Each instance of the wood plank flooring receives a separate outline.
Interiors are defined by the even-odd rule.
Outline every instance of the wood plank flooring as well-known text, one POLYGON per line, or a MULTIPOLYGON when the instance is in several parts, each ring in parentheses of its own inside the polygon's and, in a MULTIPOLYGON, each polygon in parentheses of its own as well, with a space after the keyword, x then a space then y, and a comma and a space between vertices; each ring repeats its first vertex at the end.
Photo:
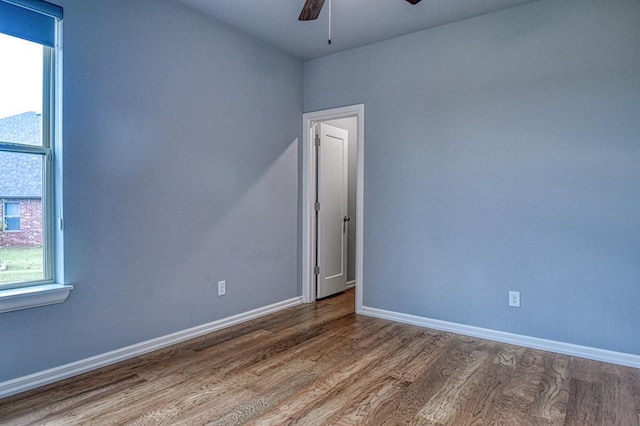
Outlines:
POLYGON ((313 304, 300 306, 227 329, 159 351, 0 401, 0 425, 29 425, 128 424, 135 425, 286 425, 400 425, 640 425, 640 370, 482 340, 356 315, 353 310, 355 294, 351 291, 313 304))

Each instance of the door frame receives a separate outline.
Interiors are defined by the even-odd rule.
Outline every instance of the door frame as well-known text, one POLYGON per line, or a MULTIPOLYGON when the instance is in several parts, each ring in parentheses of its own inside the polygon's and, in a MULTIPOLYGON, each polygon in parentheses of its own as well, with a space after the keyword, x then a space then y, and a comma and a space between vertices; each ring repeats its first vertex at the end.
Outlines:
POLYGON ((302 174, 302 298, 304 303, 313 303, 316 299, 316 292, 314 276, 315 242, 315 190, 316 154, 312 135, 314 123, 356 116, 358 133, 356 143, 357 154, 356 177, 356 227, 355 272, 356 276, 355 297, 355 309, 357 313, 361 313, 363 302, 363 258, 364 192, 364 119, 365 107, 363 103, 354 105, 311 112, 303 114, 302 174))

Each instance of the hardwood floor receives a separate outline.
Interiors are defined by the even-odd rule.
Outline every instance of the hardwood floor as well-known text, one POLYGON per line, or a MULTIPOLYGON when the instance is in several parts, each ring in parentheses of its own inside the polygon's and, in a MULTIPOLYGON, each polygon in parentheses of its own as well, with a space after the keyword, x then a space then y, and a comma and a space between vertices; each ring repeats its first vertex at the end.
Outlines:
POLYGON ((297 307, 193 340, 144 356, 0 401, 0 423, 13 425, 142 424, 282 425, 287 424, 320 425, 382 425, 413 424, 438 425, 640 425, 640 370, 476 339, 353 314, 354 296, 351 292, 313 304, 297 307))

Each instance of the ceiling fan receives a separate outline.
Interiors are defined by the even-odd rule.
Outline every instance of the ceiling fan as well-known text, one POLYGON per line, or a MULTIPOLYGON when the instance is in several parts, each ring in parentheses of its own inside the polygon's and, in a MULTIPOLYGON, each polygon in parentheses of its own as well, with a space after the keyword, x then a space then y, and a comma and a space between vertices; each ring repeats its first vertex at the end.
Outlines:
MULTIPOLYGON (((313 20, 317 19, 324 4, 325 0, 306 0, 300 15, 298 19, 301 21, 306 21, 313 20)), ((405 0, 414 5, 420 2, 422 0, 405 0)))

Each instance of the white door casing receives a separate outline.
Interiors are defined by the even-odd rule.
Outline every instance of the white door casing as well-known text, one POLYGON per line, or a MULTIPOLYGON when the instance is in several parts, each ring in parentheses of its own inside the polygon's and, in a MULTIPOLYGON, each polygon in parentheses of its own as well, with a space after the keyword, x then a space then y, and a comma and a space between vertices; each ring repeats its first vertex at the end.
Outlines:
POLYGON ((314 208, 315 200, 315 152, 313 127, 319 122, 351 117, 357 117, 357 139, 350 141, 357 151, 356 180, 356 211, 355 278, 355 306, 357 314, 362 312, 365 284, 363 277, 364 253, 364 240, 363 236, 364 218, 364 167, 365 145, 365 108, 364 103, 342 107, 303 113, 302 173, 302 236, 301 259, 302 279, 301 286, 303 303, 313 303, 316 299, 316 292, 315 277, 313 269, 315 265, 315 212, 314 208))
POLYGON ((320 123, 319 128, 317 151, 317 198, 319 209, 317 216, 317 291, 317 298, 322 298, 346 290, 347 286, 347 228, 349 219, 347 210, 348 186, 348 131, 324 123, 320 123))

